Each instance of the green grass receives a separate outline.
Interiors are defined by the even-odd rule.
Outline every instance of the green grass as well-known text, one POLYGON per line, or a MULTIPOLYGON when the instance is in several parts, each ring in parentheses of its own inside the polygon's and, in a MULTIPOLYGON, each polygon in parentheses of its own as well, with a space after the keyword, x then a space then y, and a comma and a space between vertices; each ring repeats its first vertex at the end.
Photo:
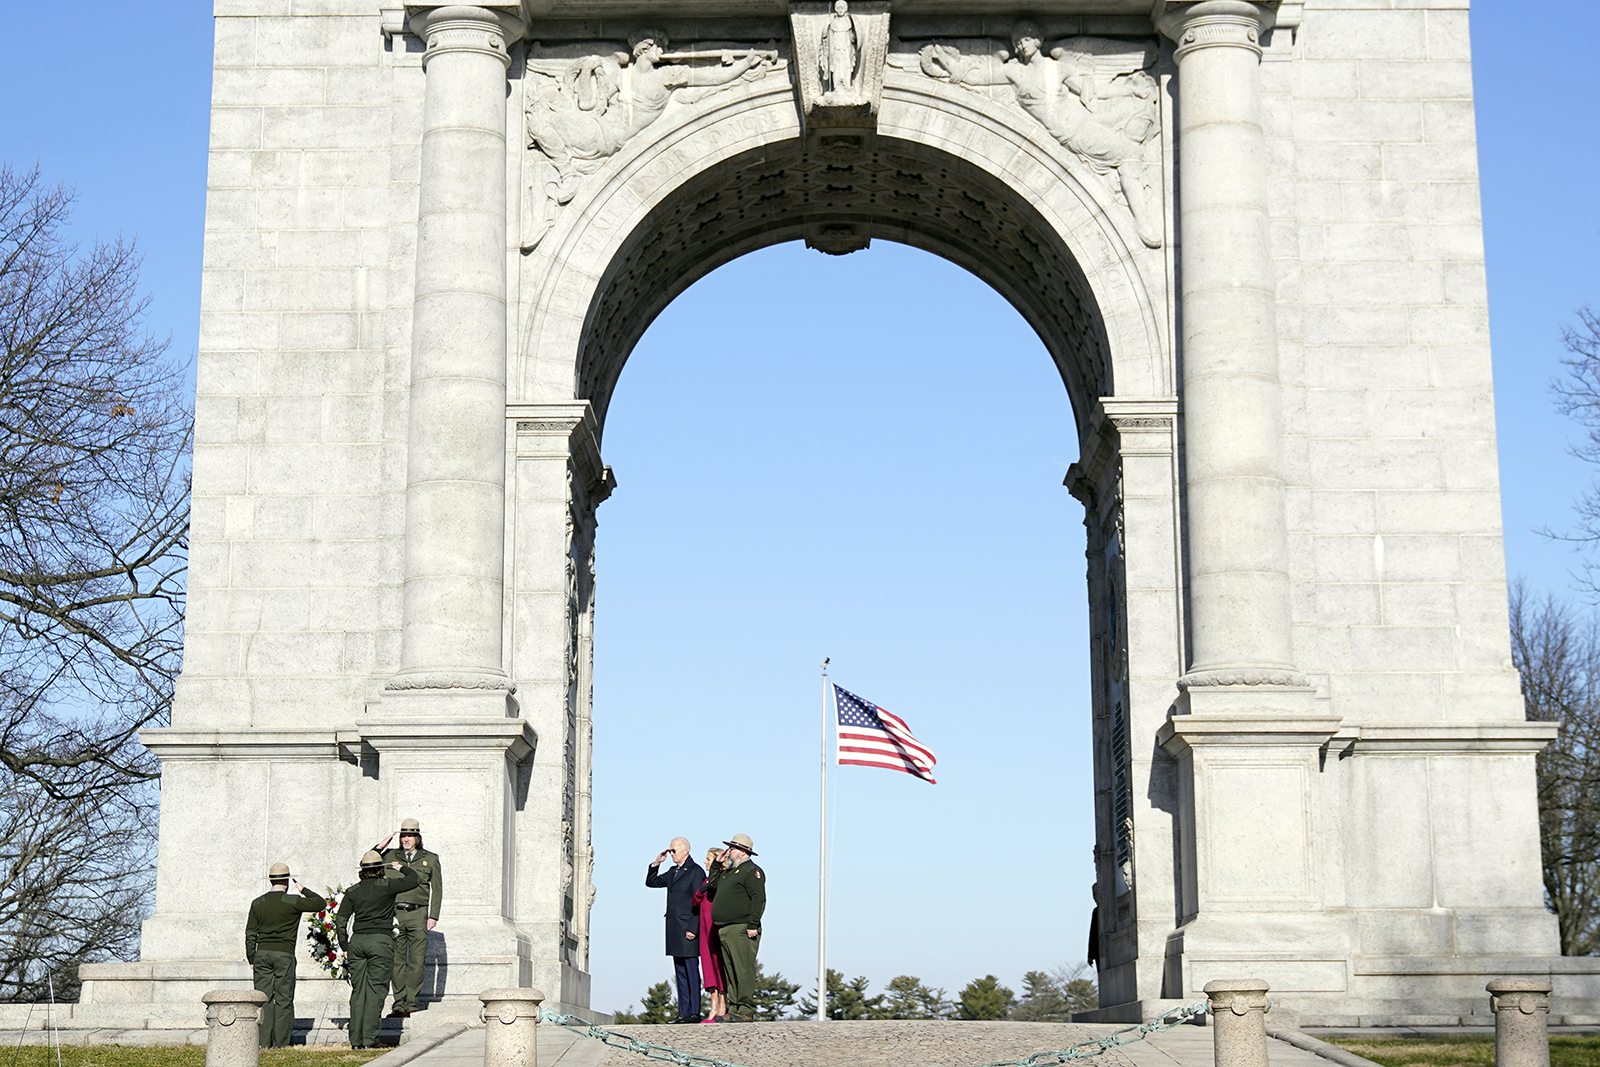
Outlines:
MULTIPOLYGON (((95 1046, 63 1046, 60 1050, 60 1067, 203 1067, 206 1049, 202 1046, 166 1046, 146 1047, 99 1045, 95 1046)), ((312 1045, 260 1051, 260 1067, 354 1067, 370 1060, 390 1049, 354 1050, 345 1045, 312 1045)), ((0 1067, 57 1067, 56 1048, 28 1045, 0 1050, 0 1067)))
MULTIPOLYGON (((1494 1039, 1490 1036, 1438 1036, 1395 1039, 1370 1040, 1341 1038, 1330 1043, 1388 1067, 1494 1067, 1494 1039)), ((1575 1036, 1557 1035, 1550 1038, 1551 1067, 1600 1067, 1600 1036, 1575 1036)))

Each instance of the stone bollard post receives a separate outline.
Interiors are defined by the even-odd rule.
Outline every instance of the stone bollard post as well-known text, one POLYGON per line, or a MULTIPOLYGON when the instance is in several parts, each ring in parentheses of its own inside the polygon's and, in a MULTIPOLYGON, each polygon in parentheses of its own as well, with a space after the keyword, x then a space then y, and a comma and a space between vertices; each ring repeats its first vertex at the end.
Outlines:
POLYGON ((206 1007, 207 1037, 205 1067, 257 1067, 259 1060, 259 1028, 262 1007, 268 999, 266 994, 253 989, 245 990, 211 990, 201 997, 206 1007))
POLYGON ((486 1026, 484 1062, 485 1067, 536 1067, 536 1029, 544 994, 539 990, 528 988, 493 988, 482 991, 479 996, 484 1005, 482 1016, 486 1026))
POLYGON ((1264 1016, 1268 1006, 1266 994, 1269 988, 1266 982, 1255 979, 1233 979, 1209 982, 1204 986, 1214 1031, 1214 1067, 1268 1067, 1268 1062, 1264 1016))
POLYGON ((1496 1067, 1550 1067, 1550 1059, 1547 1023, 1550 1007, 1551 981, 1546 979, 1500 979, 1489 982, 1486 987, 1491 996, 1491 1009, 1495 1018, 1496 1043, 1495 1054, 1496 1067))

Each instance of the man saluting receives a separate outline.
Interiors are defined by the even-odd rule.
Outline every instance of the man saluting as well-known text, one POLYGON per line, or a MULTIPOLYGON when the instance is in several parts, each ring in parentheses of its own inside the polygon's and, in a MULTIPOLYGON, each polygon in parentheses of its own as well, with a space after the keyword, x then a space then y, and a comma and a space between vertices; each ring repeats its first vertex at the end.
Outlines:
POLYGON ((753 1022, 757 955, 760 941, 762 916, 766 905, 766 884, 764 871, 750 860, 756 854, 749 835, 737 834, 728 842, 722 865, 713 871, 708 879, 707 890, 714 893, 712 919, 724 966, 727 985, 727 1013, 719 1022, 753 1022))
POLYGON ((249 909, 245 937, 246 960, 251 964, 255 989, 268 995, 259 1026, 259 1046, 266 1048, 288 1047, 293 1033, 297 934, 302 913, 322 910, 326 905, 324 898, 301 886, 284 863, 276 861, 269 869, 270 890, 253 901, 249 909))
POLYGON ((678 1003, 677 1024, 702 1022, 698 935, 699 923, 695 895, 704 885, 705 873, 691 857, 689 841, 679 836, 649 865, 645 883, 648 888, 667 888, 666 929, 666 954, 674 958, 678 1003), (670 854, 673 864, 664 874, 658 870, 670 854))
POLYGON ((396 935, 392 980, 394 993, 390 1017, 405 1018, 415 1012, 423 979, 428 931, 434 930, 440 914, 442 899, 442 871, 438 855, 423 848, 418 820, 409 818, 402 821, 399 831, 400 848, 387 848, 397 835, 393 833, 373 850, 381 853, 384 864, 401 864, 419 877, 416 887, 401 893, 395 900, 396 935))
POLYGON ((395 898, 419 883, 414 870, 395 863, 389 867, 399 872, 398 878, 386 878, 382 856, 370 850, 361 857, 358 882, 346 891, 335 916, 335 933, 346 958, 351 986, 349 1033, 352 1048, 369 1048, 375 1046, 381 1024, 382 1006, 389 987, 393 967, 395 898))

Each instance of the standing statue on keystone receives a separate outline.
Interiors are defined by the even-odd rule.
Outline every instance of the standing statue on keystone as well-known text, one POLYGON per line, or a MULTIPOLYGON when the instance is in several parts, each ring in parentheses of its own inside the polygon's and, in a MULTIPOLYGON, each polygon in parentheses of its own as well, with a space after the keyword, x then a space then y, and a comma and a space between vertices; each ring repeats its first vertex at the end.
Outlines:
POLYGON ((854 17, 849 14, 847 0, 836 0, 833 15, 822 35, 818 58, 820 81, 824 95, 849 93, 857 86, 861 57, 861 35, 858 31, 854 17))

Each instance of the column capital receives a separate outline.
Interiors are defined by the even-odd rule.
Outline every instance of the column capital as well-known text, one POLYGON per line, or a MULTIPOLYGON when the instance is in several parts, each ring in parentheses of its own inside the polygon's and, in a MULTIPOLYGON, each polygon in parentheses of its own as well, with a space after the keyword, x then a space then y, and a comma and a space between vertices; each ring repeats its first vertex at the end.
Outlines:
POLYGON ((1497 1014, 1501 1012, 1518 1012, 1524 1015, 1531 1015, 1537 1012, 1550 1013, 1550 996, 1553 986, 1548 978, 1531 979, 1499 979, 1488 982, 1485 988, 1491 995, 1491 1011, 1497 1014))
POLYGON ((435 7, 407 8, 409 31, 427 43, 423 59, 424 69, 435 55, 448 52, 469 52, 492 56, 509 68, 510 62, 509 45, 521 39, 526 27, 522 19, 509 11, 488 7, 453 5, 435 7))
POLYGON ((1163 4, 1164 9, 1154 20, 1159 31, 1177 43, 1175 57, 1180 60, 1190 52, 1209 47, 1233 47, 1248 50, 1259 58, 1262 52, 1260 40, 1261 34, 1275 24, 1274 13, 1265 6, 1245 0, 1203 0, 1183 5, 1163 4))
POLYGON ((1251 1011, 1265 1014, 1269 1007, 1267 994, 1270 988, 1267 982, 1257 979, 1240 979, 1236 980, 1219 980, 1208 982, 1202 989, 1207 996, 1213 1017, 1223 1010, 1242 1017, 1251 1011))

